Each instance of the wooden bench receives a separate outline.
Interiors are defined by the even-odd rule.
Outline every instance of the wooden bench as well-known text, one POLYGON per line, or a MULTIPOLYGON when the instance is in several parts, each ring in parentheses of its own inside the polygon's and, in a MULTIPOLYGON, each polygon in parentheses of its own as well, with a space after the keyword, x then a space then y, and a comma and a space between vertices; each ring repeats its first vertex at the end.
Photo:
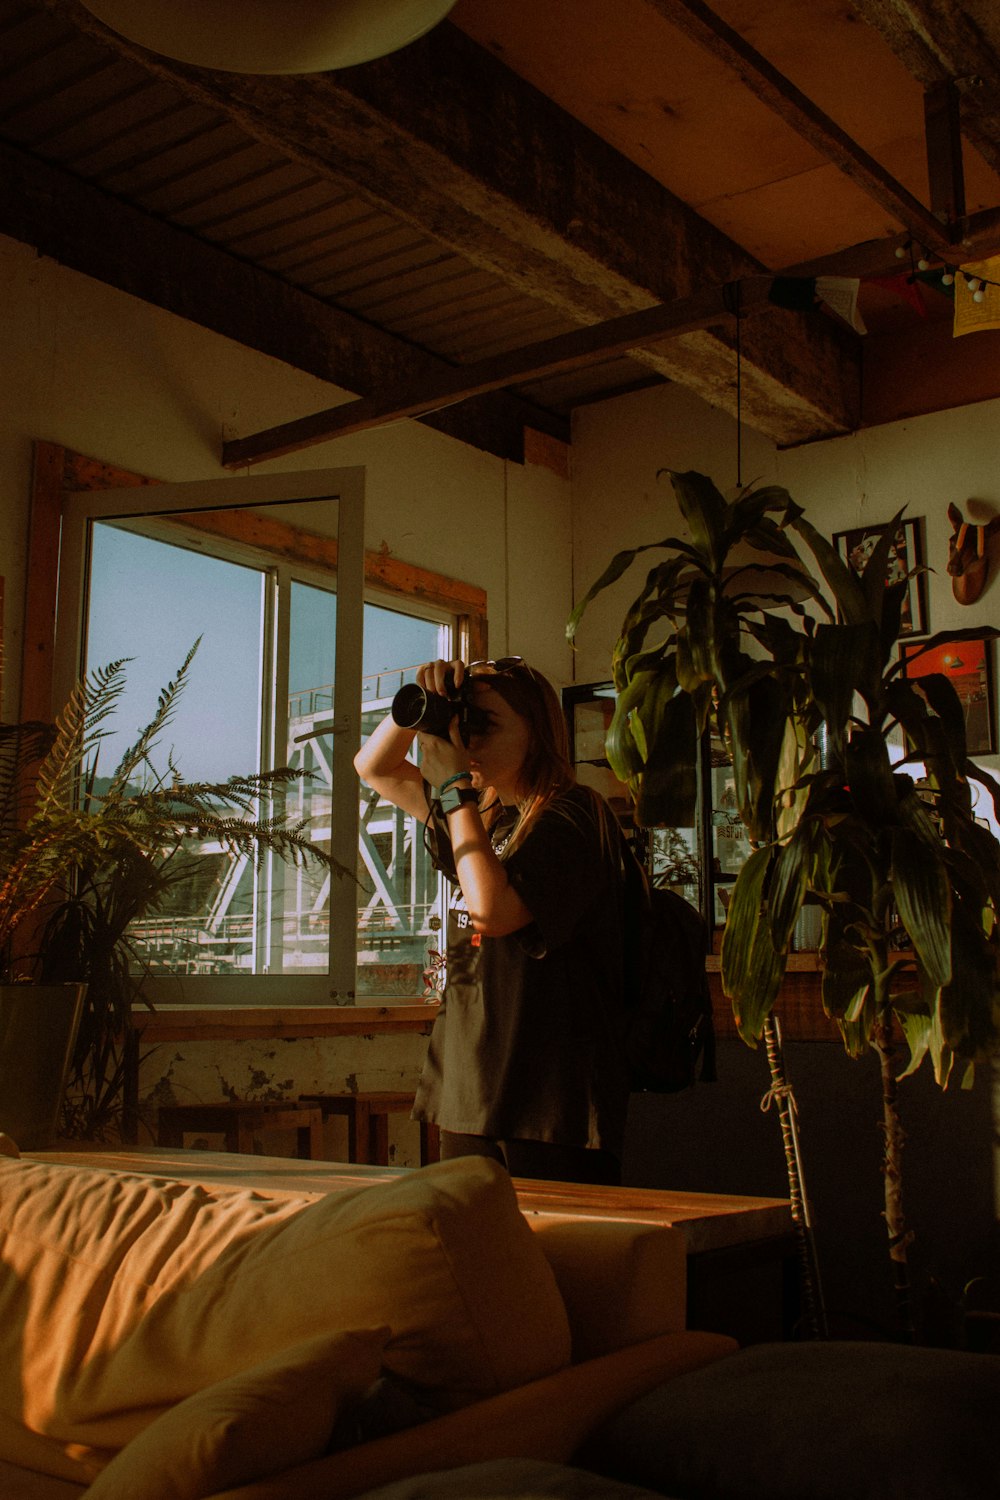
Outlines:
POLYGON ((184 1148, 184 1135, 197 1132, 220 1133, 225 1137, 225 1151, 250 1155, 254 1153, 254 1135, 264 1130, 295 1129, 298 1159, 323 1160, 323 1113, 317 1106, 297 1101, 229 1101, 224 1102, 161 1106, 158 1117, 157 1142, 160 1147, 184 1148))
MULTIPOLYGON (((402 1091, 368 1092, 300 1095, 300 1103, 319 1107, 324 1119, 330 1115, 346 1118, 348 1137, 348 1161, 355 1164, 389 1166, 388 1116, 393 1113, 410 1112, 414 1102, 414 1093, 402 1091)), ((420 1121, 420 1164, 424 1165, 439 1159, 439 1131, 436 1125, 420 1121)))

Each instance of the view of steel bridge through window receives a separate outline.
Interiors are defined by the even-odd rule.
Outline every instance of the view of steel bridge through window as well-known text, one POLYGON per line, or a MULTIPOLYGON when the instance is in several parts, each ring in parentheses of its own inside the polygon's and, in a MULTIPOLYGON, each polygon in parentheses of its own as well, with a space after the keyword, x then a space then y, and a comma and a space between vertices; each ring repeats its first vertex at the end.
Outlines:
MULTIPOLYGON (((322 729, 332 721, 337 594, 313 581, 292 580, 289 591, 286 659, 274 675, 273 577, 267 568, 205 554, 120 525, 100 523, 93 528, 87 636, 88 670, 128 656, 128 681, 108 738, 101 744, 98 777, 108 775, 154 711, 159 693, 174 676, 194 641, 200 638, 190 676, 147 774, 167 776, 169 756, 186 780, 218 780, 259 768, 272 721, 282 734, 273 760, 309 773, 288 795, 287 812, 308 819, 311 837, 323 845, 330 837, 332 769, 337 737, 322 729), (287 673, 287 702, 273 705, 273 684, 287 673), (146 627, 136 631, 137 601, 146 627)), ((192 847, 189 875, 174 888, 169 906, 135 930, 137 954, 156 973, 200 976, 325 971, 329 936, 328 884, 318 867, 277 866, 262 873, 213 844, 192 847)), ((439 880, 425 851, 421 826, 360 785, 357 997, 417 998, 430 992, 443 912, 439 880)), ((394 694, 421 662, 451 651, 451 624, 366 601, 362 674, 362 736, 369 734, 388 710, 394 694)))

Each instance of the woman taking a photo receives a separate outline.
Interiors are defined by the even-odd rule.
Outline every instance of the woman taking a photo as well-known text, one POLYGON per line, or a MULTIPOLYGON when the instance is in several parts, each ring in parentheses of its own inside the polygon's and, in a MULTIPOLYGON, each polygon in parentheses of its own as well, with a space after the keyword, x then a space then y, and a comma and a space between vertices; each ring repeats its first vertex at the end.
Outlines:
POLYGON ((598 794, 577 784, 569 758, 567 730, 557 695, 547 680, 517 657, 494 662, 435 661, 418 668, 417 682, 426 692, 471 704, 475 723, 463 739, 456 705, 446 738, 399 726, 389 714, 356 756, 355 767, 367 785, 423 824, 437 865, 455 885, 449 912, 446 985, 416 1096, 413 1118, 438 1123, 443 1157, 477 1153, 498 1159, 516 1176, 599 1183, 618 1182, 629 1090, 620 1039, 623 976, 621 843, 614 815, 598 794), (421 768, 406 757, 418 740, 421 768))

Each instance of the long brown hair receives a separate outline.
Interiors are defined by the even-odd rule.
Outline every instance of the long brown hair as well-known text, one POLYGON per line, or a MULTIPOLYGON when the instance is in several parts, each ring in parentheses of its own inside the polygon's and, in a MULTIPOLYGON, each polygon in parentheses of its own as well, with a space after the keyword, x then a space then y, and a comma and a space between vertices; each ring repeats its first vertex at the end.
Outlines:
MULTIPOLYGON (((518 821, 503 851, 508 855, 524 841, 542 812, 559 793, 576 784, 576 776, 570 757, 567 723, 557 693, 545 677, 522 661, 499 670, 489 665, 477 666, 471 670, 472 681, 485 680, 528 725, 530 732, 529 748, 518 777, 518 821)), ((480 798, 485 825, 490 828, 501 814, 500 802, 494 788, 486 788, 480 798)))

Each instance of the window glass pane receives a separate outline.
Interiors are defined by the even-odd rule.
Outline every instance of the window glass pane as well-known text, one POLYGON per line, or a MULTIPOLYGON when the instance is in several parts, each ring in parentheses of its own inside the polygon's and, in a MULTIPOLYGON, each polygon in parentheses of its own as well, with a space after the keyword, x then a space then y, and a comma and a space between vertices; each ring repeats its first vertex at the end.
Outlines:
POLYGON ((201 638, 186 684, 154 759, 155 770, 165 775, 170 751, 186 780, 217 780, 257 770, 259 764, 263 572, 176 546, 100 521, 93 526, 86 659, 88 671, 128 657, 127 685, 100 751, 100 767, 107 775, 155 712, 159 692, 172 680, 191 647, 201 638))
MULTIPOLYGON (((148 776, 170 776, 171 759, 186 780, 220 781, 267 765, 261 750, 277 735, 272 761, 308 773, 287 790, 284 809, 293 821, 306 820, 311 839, 330 847, 333 755, 343 750, 333 731, 337 600, 334 588, 292 578, 289 572, 222 558, 117 524, 96 522, 92 533, 87 650, 88 671, 130 655, 127 686, 101 754, 101 771, 107 776, 156 710, 158 698, 196 639, 201 638, 185 689, 155 755, 148 776), (275 684, 287 690, 282 703, 274 699, 275 684)), ((265 860, 259 869, 215 844, 191 846, 190 868, 157 913, 132 929, 138 964, 157 975, 322 975, 328 971, 330 931, 329 879, 320 868, 265 860)), ((430 990, 425 976, 440 947, 443 884, 429 862, 420 821, 406 817, 362 786, 357 909, 358 997, 417 998, 430 990)), ((451 653, 452 626, 369 602, 364 609, 362 737, 388 713, 395 692, 414 677, 418 663, 451 653)))
MULTIPOLYGON (((146 785, 172 778, 172 765, 186 781, 224 782, 230 775, 256 772, 260 766, 262 667, 266 573, 98 521, 92 535, 86 663, 88 672, 129 656, 126 687, 99 751, 97 794, 106 789, 108 777, 156 711, 159 694, 174 679, 192 644, 200 642, 174 713, 155 746, 141 781, 146 785)), ((258 883, 247 863, 217 844, 190 842, 184 876, 170 887, 155 914, 132 925, 136 968, 171 974, 245 974, 262 971, 269 925, 261 896, 267 889, 265 869, 258 883)))

